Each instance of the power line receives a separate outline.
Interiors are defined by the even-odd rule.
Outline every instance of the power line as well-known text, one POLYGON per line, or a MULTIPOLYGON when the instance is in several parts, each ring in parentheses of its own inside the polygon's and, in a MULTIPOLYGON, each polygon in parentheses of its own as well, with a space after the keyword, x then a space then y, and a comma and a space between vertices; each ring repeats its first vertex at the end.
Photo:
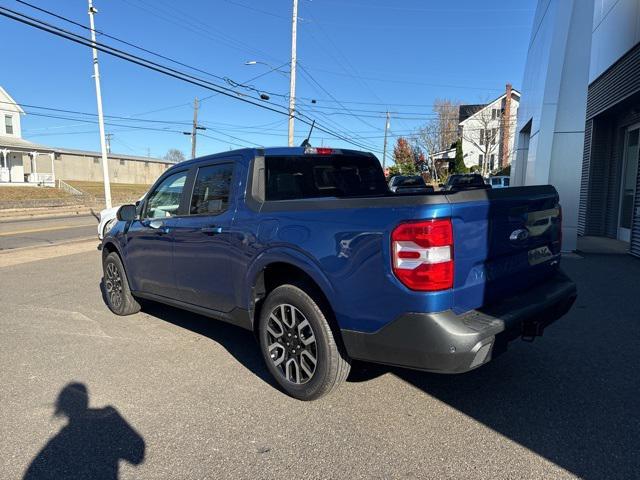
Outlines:
MULTIPOLYGON (((320 84, 308 71, 302 63, 300 63, 301 70, 308 76, 310 80, 314 83, 324 92, 332 98, 337 101, 333 95, 320 84)), ((350 115, 357 119, 367 126, 372 127, 370 128, 375 128, 373 125, 361 119, 356 115, 348 108, 342 104, 338 102, 341 107, 350 115)))
MULTIPOLYGON (((155 56, 187 68, 223 81, 229 84, 233 87, 237 87, 244 88, 255 91, 259 93, 264 91, 251 86, 240 83, 235 81, 229 77, 223 76, 198 68, 162 54, 109 34, 100 30, 96 30, 96 33, 102 36, 116 41, 141 51, 155 56)), ((80 23, 46 9, 37 6, 22 0, 15 0, 19 3, 27 6, 41 12, 79 27, 90 32, 90 28, 80 23)), ((279 96, 286 97, 286 95, 280 94, 273 92, 266 92, 273 96, 279 96)))
POLYGON ((160 4, 157 0, 152 6, 143 0, 137 0, 137 3, 131 3, 131 1, 121 0, 125 3, 142 10, 168 23, 175 25, 195 34, 225 45, 238 51, 257 53, 259 55, 280 62, 282 59, 277 59, 266 52, 220 32, 216 32, 212 25, 204 23, 196 17, 190 16, 185 13, 183 9, 178 9, 166 4, 160 4))
MULTIPOLYGON (((289 115, 288 113, 270 106, 283 107, 271 102, 267 105, 259 103, 234 90, 224 87, 172 68, 98 42, 92 42, 81 36, 21 13, 0 6, 0 15, 82 45, 96 49, 108 54, 157 72, 210 90, 240 101, 283 115, 289 115)), ((369 149, 369 147, 345 137, 336 132, 317 124, 317 129, 360 148, 369 149)), ((312 121, 296 116, 301 122, 311 125, 312 121)))

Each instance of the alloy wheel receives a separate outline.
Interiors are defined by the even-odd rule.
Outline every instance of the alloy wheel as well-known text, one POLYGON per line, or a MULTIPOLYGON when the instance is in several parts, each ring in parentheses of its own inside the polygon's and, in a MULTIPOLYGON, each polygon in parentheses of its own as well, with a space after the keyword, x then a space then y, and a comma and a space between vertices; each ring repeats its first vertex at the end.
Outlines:
POLYGON ((122 278, 117 267, 112 261, 106 264, 106 272, 105 285, 108 297, 111 304, 115 309, 119 309, 122 305, 123 301, 123 287, 122 278))
POLYGON ((300 385, 309 382, 316 371, 317 361, 317 345, 315 335, 311 325, 302 312, 294 306, 289 304, 280 304, 273 309, 267 322, 266 334, 267 340, 267 348, 270 360, 282 376, 289 382, 300 385))

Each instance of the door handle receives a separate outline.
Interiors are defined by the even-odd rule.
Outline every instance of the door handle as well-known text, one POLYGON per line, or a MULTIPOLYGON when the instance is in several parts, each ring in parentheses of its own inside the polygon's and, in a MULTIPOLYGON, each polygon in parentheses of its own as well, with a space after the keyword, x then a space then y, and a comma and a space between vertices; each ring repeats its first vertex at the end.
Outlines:
POLYGON ((200 230, 201 232, 209 235, 218 234, 222 233, 222 227, 218 226, 211 226, 209 227, 202 227, 200 230))
POLYGON ((153 221, 149 222, 148 227, 149 227, 161 235, 170 233, 170 228, 164 225, 164 223, 159 221, 153 221))

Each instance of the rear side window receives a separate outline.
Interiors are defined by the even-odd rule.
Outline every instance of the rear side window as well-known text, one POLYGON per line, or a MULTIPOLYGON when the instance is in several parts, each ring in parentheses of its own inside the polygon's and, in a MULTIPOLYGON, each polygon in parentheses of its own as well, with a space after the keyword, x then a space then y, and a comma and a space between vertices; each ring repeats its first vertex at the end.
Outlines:
POLYGON ((203 214, 217 215, 227 210, 228 206, 230 189, 233 173, 233 164, 221 164, 199 168, 194 186, 190 207, 190 213, 194 215, 203 214))
POLYGON ((326 197, 350 197, 384 195, 388 190, 383 172, 378 161, 375 157, 342 155, 306 155, 302 156, 266 156, 266 200, 281 200, 326 197))

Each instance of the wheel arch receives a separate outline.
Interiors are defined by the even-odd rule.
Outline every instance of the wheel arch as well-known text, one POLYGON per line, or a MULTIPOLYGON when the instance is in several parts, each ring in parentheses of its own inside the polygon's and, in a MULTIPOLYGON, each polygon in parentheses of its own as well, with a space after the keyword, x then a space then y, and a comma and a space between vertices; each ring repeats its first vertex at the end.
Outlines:
POLYGON ((132 280, 124 260, 124 256, 116 242, 112 240, 108 240, 103 242, 101 251, 102 255, 102 260, 103 264, 107 256, 111 253, 116 253, 120 259, 120 261, 124 270, 128 285, 131 291, 135 290, 133 287, 132 280))
POLYGON ((298 252, 288 252, 278 251, 263 255, 253 263, 247 274, 248 296, 246 300, 255 331, 257 327, 262 304, 269 293, 279 285, 292 284, 304 289, 319 305, 327 317, 332 326, 339 329, 335 315, 335 292, 329 280, 316 263, 305 255, 298 252))

